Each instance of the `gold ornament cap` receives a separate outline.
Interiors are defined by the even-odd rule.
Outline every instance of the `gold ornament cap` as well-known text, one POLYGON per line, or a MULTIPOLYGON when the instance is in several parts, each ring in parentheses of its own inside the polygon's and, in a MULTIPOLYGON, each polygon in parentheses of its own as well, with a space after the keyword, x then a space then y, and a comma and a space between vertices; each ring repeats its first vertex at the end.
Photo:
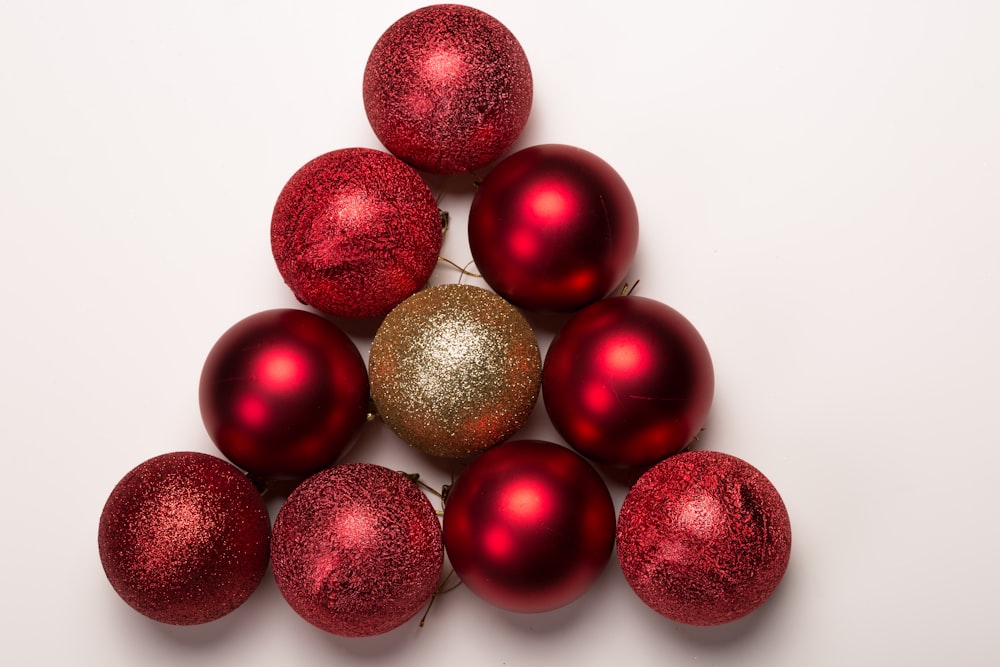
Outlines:
POLYGON ((496 293, 472 285, 450 284, 423 289, 400 303, 386 317, 374 336, 369 357, 369 372, 372 397, 379 416, 402 440, 430 455, 453 458, 472 457, 507 439, 525 424, 537 401, 541 380, 541 357, 534 331, 520 312, 496 293))

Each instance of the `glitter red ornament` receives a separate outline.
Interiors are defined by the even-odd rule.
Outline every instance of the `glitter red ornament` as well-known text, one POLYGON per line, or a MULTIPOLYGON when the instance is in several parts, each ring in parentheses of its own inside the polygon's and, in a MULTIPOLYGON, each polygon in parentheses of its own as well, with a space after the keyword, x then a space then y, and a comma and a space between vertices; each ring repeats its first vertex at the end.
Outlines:
POLYGON ((427 6, 404 16, 387 29, 371 51, 363 77, 363 101, 373 131, 389 151, 421 170, 443 174, 468 172, 492 162, 513 144, 525 125, 530 112, 533 90, 531 71, 523 49, 511 32, 494 17, 471 7, 453 4, 427 6))
POLYGON ((685 448, 700 430, 708 414, 714 391, 714 370, 707 346, 695 327, 676 310, 658 301, 638 296, 616 296, 599 301, 575 314, 550 343, 543 370, 542 391, 544 406, 554 426, 572 447, 592 460, 609 465, 636 466, 649 465, 685 448))
POLYGON ((691 451, 666 459, 643 474, 623 500, 617 530, 619 560, 627 581, 644 603, 667 618, 690 625, 718 625, 744 617, 765 602, 780 583, 788 565, 791 543, 791 528, 786 508, 776 489, 760 471, 737 457, 712 451, 691 451))
POLYGON ((218 448, 235 464, 259 477, 303 477, 333 463, 353 442, 368 417, 369 401, 367 372, 363 358, 351 339, 329 320, 304 310, 276 309, 254 314, 235 324, 218 339, 207 356, 200 379, 199 402, 205 427, 218 448))
POLYGON ((609 294, 622 284, 638 245, 638 216, 633 197, 621 176, 600 157, 577 147, 553 144, 529 147, 506 157, 488 174, 476 192, 470 210, 468 228, 470 248, 479 272, 493 289, 517 306, 527 309, 567 312, 577 310, 609 294))
POLYGON ((440 523, 432 506, 414 482, 398 472, 374 464, 354 463, 331 466, 304 481, 288 498, 276 517, 272 545, 272 564, 277 585, 290 606, 307 621, 330 633, 347 637, 373 636, 387 632, 408 621, 428 602, 438 585, 443 564, 443 551, 440 523))
POLYGON ((500 444, 473 460, 449 491, 444 514, 444 540, 451 564, 465 585, 483 599, 506 610, 521 612, 542 612, 559 608, 581 597, 608 563, 614 542, 615 511, 608 489, 596 471, 583 458, 566 448, 547 441, 523 440, 500 444))
POLYGON ((321 155, 300 168, 283 188, 274 207, 271 226, 272 251, 278 270, 298 300, 321 311, 342 317, 361 318, 382 316, 425 284, 436 264, 442 241, 442 224, 434 196, 416 171, 388 153, 365 148, 348 148, 321 155))
POLYGON ((111 492, 100 517, 98 543, 101 562, 110 583, 123 600, 143 615, 164 623, 178 625, 202 624, 219 618, 239 607, 259 585, 268 563, 270 524, 266 506, 252 483, 232 465, 214 456, 193 452, 176 452, 151 458, 127 473, 111 492))

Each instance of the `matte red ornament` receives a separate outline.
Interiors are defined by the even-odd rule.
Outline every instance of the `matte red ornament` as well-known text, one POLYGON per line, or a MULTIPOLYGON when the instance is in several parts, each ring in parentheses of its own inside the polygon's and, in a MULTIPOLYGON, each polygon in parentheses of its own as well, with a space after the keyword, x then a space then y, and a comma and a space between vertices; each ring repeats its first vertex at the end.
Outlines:
POLYGON ((474 459, 449 491, 444 514, 444 541, 450 561, 463 583, 481 598, 498 607, 515 612, 541 612, 557 609, 581 597, 607 565, 614 544, 615 514, 612 499, 601 477, 583 458, 565 447, 546 441, 522 440, 500 444, 474 459))
POLYGON ((470 209, 468 228, 471 251, 477 267, 490 286, 513 304, 529 310, 572 312, 600 299, 621 285, 634 257, 638 242, 638 213, 632 196, 622 177, 602 159, 580 148, 552 144, 529 147, 510 155, 494 167, 477 190, 470 209))
POLYGON ((397 20, 380 38, 369 55, 363 79, 363 99, 368 118, 377 137, 389 151, 416 167, 429 172, 447 174, 468 172, 492 162, 512 145, 525 126, 531 108, 533 89, 531 70, 521 45, 506 27, 495 18, 474 8, 453 4, 439 4, 421 8, 397 20))
POLYGON ((691 451, 666 459, 645 473, 627 494, 620 511, 617 532, 619 560, 627 581, 642 601, 663 616, 682 623, 701 626, 719 625, 744 617, 766 602, 781 581, 789 561, 791 545, 790 521, 783 500, 769 480, 749 463, 731 455, 709 451, 691 451))
POLYGON ((304 477, 334 462, 354 441, 369 414, 369 385, 364 359, 350 338, 331 322, 318 315, 296 309, 276 309, 254 314, 238 322, 221 336, 207 356, 200 379, 199 398, 202 417, 208 433, 223 454, 235 464, 261 478, 304 477))
POLYGON ((626 467, 649 465, 685 448, 698 433, 707 418, 714 392, 714 369, 707 346, 695 327, 676 310, 658 301, 638 296, 618 296, 598 301, 572 317, 549 345, 543 369, 542 391, 544 406, 554 426, 572 447, 595 462, 626 467))
POLYGON ((98 544, 101 561, 109 582, 122 599, 141 614, 160 622, 177 625, 201 624, 220 618, 240 606, 260 584, 268 562, 270 525, 266 506, 252 482, 232 465, 214 456, 193 452, 176 452, 149 459, 126 474, 111 492, 100 517, 98 544))
POLYGON ((328 632, 344 637, 361 637, 382 634, 402 625, 427 604, 437 587, 443 565, 443 551, 440 522, 429 501, 416 484, 401 473, 373 464, 354 463, 332 466, 307 479, 292 492, 276 517, 272 546, 273 570, 279 589, 291 607, 308 622, 328 632))
POLYGON ((271 248, 279 272, 298 300, 328 314, 351 318, 379 317, 426 284, 436 264, 442 243, 442 223, 433 193, 415 170, 386 152, 363 148, 347 148, 321 155, 300 168, 282 189, 273 212, 271 227, 271 248))

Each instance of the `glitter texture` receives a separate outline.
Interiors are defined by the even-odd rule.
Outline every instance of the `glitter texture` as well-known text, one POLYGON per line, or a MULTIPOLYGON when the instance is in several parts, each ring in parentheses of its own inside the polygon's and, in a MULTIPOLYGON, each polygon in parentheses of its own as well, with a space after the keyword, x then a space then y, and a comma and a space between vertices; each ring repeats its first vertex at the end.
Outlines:
POLYGON ((300 302, 334 315, 353 318, 380 317, 425 284, 436 264, 442 241, 442 225, 434 196, 415 170, 386 152, 363 148, 348 148, 321 155, 300 168, 285 185, 276 202, 271 223, 271 249, 280 274, 300 302))
POLYGON ((272 550, 273 571, 279 588, 291 607, 308 622, 332 634, 349 637, 373 636, 387 632, 409 620, 428 602, 439 582, 444 560, 440 523, 432 506, 417 485, 398 472, 374 464, 356 463, 336 465, 312 476, 295 489, 280 510, 275 522, 272 550))
POLYGON ((525 318, 512 306, 493 292, 474 286, 455 284, 425 289, 406 300, 388 315, 375 334, 370 353, 369 368, 372 396, 380 416, 404 441, 425 452, 437 456, 460 458, 476 455, 509 437, 526 422, 538 397, 542 363, 535 335, 525 318))
POLYGON ((257 587, 265 572, 269 553, 270 525, 266 507, 254 485, 231 464, 210 455, 192 452, 177 452, 156 457, 137 466, 120 481, 107 500, 100 519, 98 541, 101 560, 110 583, 123 600, 139 612, 155 620, 174 625, 202 624, 223 616, 241 605, 257 587))
POLYGON ((441 4, 418 9, 398 20, 378 40, 369 57, 364 74, 363 93, 365 108, 374 132, 389 151, 418 168, 435 173, 464 173, 492 162, 513 144, 526 124, 532 103, 533 85, 530 67, 520 43, 502 23, 484 12, 463 5, 441 4))
POLYGON ((701 626, 716 625, 739 619, 759 607, 774 591, 784 575, 790 555, 791 532, 788 514, 782 499, 768 479, 754 467, 735 456, 709 451, 684 452, 661 462, 642 475, 624 499, 619 516, 617 532, 619 560, 627 581, 645 604, 666 617, 682 623, 701 626))

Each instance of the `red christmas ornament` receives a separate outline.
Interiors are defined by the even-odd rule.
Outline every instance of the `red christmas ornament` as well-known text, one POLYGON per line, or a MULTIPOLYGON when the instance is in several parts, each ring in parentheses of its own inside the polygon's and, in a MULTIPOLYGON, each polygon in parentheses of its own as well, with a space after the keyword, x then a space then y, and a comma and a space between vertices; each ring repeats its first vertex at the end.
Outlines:
POLYGON ((666 459, 646 472, 630 490, 621 507, 617 531, 619 561, 628 583, 644 603, 667 618, 686 624, 703 626, 723 624, 745 616, 764 603, 780 583, 790 558, 791 528, 784 502, 769 480, 753 466, 734 456, 710 451, 691 451, 666 459))
POLYGON ((430 502, 414 483, 400 473, 372 464, 356 463, 332 466, 305 480, 288 498, 276 517, 272 546, 273 570, 279 589, 292 608, 307 621, 328 632, 345 637, 373 636, 387 632, 409 620, 428 602, 437 587, 444 562, 440 523, 430 502))
POLYGON ((533 86, 530 68, 521 45, 502 23, 482 11, 461 5, 441 4, 419 9, 399 19, 380 37, 369 57, 363 79, 364 104, 373 131, 389 151, 421 170, 443 174, 468 172, 492 162, 511 146, 525 126, 531 107, 533 86))
POLYGON ((451 563, 464 584, 484 600, 504 609, 519 612, 542 612, 562 607, 581 596, 606 566, 613 548, 615 525, 614 507, 606 485, 591 466, 571 450, 546 441, 523 440, 500 444, 474 459, 449 492, 444 515, 444 542, 451 563))
POLYGON ((157 621, 177 625, 201 624, 220 618, 240 606, 260 584, 268 562, 270 525, 266 507, 254 485, 232 465, 214 456, 192 452, 178 452, 154 457, 131 470, 114 488, 101 513, 98 537, 99 553, 107 578, 120 597, 138 612, 157 621))
POLYGON ((487 176, 475 194, 469 216, 468 228, 471 251, 479 271, 492 288, 512 303, 529 310, 574 311, 609 294, 623 280, 635 255, 638 241, 638 218, 635 203, 624 181, 607 162, 584 150, 566 145, 540 145, 521 150, 504 159, 487 176))
POLYGON ((299 301, 325 312, 342 317, 359 318, 382 316, 426 283, 437 261, 442 241, 442 224, 434 196, 415 170, 387 153, 362 147, 334 151, 317 157, 298 170, 285 185, 276 202, 271 223, 271 250, 281 275, 299 301))
POLYGON ((260 477, 303 477, 332 463, 349 447, 368 418, 369 388, 364 360, 352 340, 330 321, 312 313, 291 309, 277 309, 257 313, 235 324, 216 342, 205 361, 200 380, 199 396, 202 417, 209 435, 225 456, 237 465, 260 477))
POLYGON ((708 349, 694 326, 674 309, 651 299, 634 296, 622 296, 604 299, 575 314, 550 343, 543 369, 542 392, 545 408, 554 426, 573 448, 594 461, 610 465, 631 466, 649 465, 677 452, 689 444, 702 427, 710 408, 714 390, 714 371, 708 349))

